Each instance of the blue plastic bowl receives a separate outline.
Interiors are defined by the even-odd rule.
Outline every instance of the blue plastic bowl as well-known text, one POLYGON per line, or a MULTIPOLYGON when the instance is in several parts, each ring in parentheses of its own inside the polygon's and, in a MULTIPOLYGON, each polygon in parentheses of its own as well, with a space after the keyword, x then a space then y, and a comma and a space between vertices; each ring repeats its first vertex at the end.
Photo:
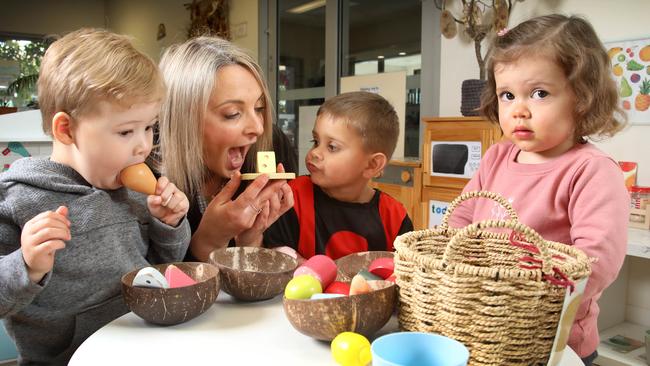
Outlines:
POLYGON ((371 343, 372 362, 372 366, 466 366, 469 358, 469 351, 463 344, 453 339, 438 334, 417 332, 398 332, 379 337, 371 343))

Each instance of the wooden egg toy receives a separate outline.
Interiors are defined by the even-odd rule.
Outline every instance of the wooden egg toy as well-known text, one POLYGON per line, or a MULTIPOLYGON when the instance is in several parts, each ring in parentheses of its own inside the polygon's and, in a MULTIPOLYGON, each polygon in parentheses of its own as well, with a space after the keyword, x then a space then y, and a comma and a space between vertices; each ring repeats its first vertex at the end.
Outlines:
POLYGON ((336 294, 349 295, 350 289, 350 283, 348 283, 340 281, 333 281, 324 291, 324 293, 332 294, 336 294))
POLYGON ((310 299, 313 295, 322 293, 322 289, 321 284, 319 280, 313 276, 308 274, 302 274, 304 275, 299 275, 290 280, 285 289, 284 293, 286 298, 291 299, 310 299))
POLYGON ((369 264, 368 269, 369 272, 384 279, 386 279, 392 275, 394 271, 394 261, 392 257, 388 258, 389 257, 383 257, 381 258, 376 258, 369 264))
POLYGON ((331 258, 325 255, 315 255, 307 260, 302 265, 298 267, 294 273, 294 277, 301 275, 308 274, 313 276, 318 279, 323 289, 327 288, 335 279, 337 275, 337 265, 331 258))
MULTIPOLYGON (((294 299, 284 296, 283 303, 285 315, 294 328, 305 335, 321 340, 332 340, 339 334, 345 332, 354 332, 370 337, 387 323, 392 315, 396 305, 397 293, 395 284, 391 282, 382 280, 376 280, 376 289, 369 292, 331 298, 319 296, 315 299, 294 299)), ((337 268, 337 279, 325 289, 325 294, 339 294, 346 291, 353 277, 363 269, 367 269, 373 259, 383 257, 392 257, 393 253, 389 252, 365 252, 351 254, 335 261, 337 268), (336 291, 331 286, 336 286, 340 289, 336 291), (346 289, 342 289, 343 285, 347 285, 346 289)), ((358 276, 365 282, 364 277, 358 276)))
POLYGON ((155 192, 157 181, 151 169, 144 163, 132 165, 120 171, 120 179, 123 185, 129 189, 149 195, 155 194, 155 192))

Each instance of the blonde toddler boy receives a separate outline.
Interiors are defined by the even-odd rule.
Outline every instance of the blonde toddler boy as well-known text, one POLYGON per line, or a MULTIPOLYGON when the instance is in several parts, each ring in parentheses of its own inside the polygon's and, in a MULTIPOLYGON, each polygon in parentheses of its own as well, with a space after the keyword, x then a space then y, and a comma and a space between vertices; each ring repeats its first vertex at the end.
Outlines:
POLYGON ((120 277, 127 272, 150 264, 182 260, 190 240, 189 226, 185 217, 189 203, 185 195, 164 177, 158 178, 155 195, 148 196, 125 189, 119 178, 120 171, 129 165, 144 162, 152 148, 153 132, 165 86, 154 62, 134 48, 127 38, 104 30, 82 29, 65 36, 50 46, 42 61, 38 86, 44 131, 53 138, 53 152, 49 159, 27 158, 16 161, 7 172, 0 175, 0 313, 8 332, 16 342, 20 364, 66 364, 78 346, 97 329, 127 312, 120 293, 120 277))

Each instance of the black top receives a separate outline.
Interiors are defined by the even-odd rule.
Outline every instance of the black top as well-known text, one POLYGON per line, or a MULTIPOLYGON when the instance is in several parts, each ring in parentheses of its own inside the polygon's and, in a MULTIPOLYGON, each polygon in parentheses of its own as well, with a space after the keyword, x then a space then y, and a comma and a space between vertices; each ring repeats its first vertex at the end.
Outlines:
POLYGON ((351 253, 382 250, 392 251, 395 237, 413 230, 413 225, 405 209, 401 203, 383 192, 376 190, 371 200, 366 203, 343 202, 330 197, 318 186, 313 184, 308 176, 302 176, 289 182, 294 194, 294 207, 284 214, 264 232, 264 243, 266 247, 289 246, 298 251, 303 257, 308 258, 316 254, 325 254, 335 259, 351 253))

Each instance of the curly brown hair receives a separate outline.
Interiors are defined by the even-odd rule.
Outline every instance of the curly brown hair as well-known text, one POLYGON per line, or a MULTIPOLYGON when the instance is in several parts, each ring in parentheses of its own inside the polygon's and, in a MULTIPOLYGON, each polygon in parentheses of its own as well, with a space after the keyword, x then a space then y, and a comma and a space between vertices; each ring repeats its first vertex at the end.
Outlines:
POLYGON ((498 101, 494 74, 495 64, 512 62, 523 56, 550 56, 563 70, 577 98, 574 113, 576 139, 583 142, 585 137, 596 136, 611 137, 623 128, 626 123, 625 115, 618 104, 618 95, 616 85, 612 77, 610 60, 604 47, 590 23, 580 17, 554 14, 537 17, 523 22, 494 40, 487 66, 488 74, 487 84, 482 94, 480 112, 491 121, 498 123, 498 101))

